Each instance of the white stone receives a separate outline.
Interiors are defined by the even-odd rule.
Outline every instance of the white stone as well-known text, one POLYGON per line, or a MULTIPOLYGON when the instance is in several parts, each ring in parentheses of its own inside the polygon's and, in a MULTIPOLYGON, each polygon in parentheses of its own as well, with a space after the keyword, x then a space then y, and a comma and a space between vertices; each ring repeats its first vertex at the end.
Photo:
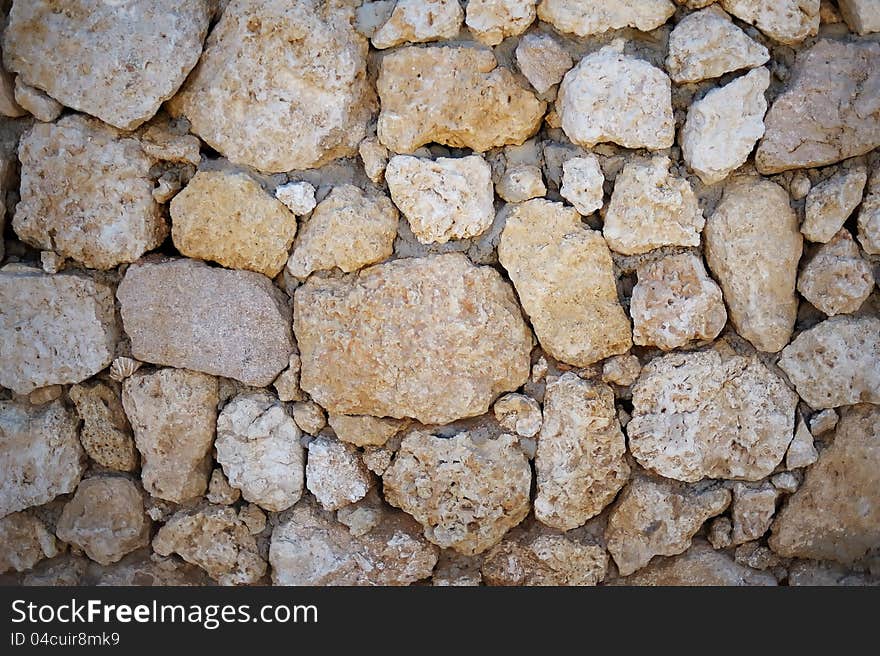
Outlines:
POLYGON ((649 32, 664 24, 675 11, 675 5, 668 0, 617 0, 613 2, 599 2, 592 0, 542 0, 538 8, 538 15, 540 19, 551 24, 560 31, 586 36, 627 27, 633 27, 644 32, 649 32))
POLYGON ((516 165, 507 169, 496 187, 496 191, 503 200, 513 203, 523 202, 530 199, 544 196, 547 190, 545 185, 540 167, 533 165, 516 165))
POLYGON ((867 172, 864 165, 857 165, 842 170, 812 188, 806 197, 805 210, 805 217, 800 230, 809 241, 824 243, 830 241, 838 232, 861 200, 867 179, 867 172))
POLYGON ((60 116, 63 109, 63 105, 39 89, 26 84, 23 80, 21 76, 16 76, 14 91, 16 101, 22 108, 26 110, 37 119, 44 122, 51 122, 60 116))
POLYGON ((838 0, 838 6, 842 16, 851 30, 861 35, 878 32, 880 32, 880 5, 874 0, 838 0))
POLYGON ((466 24, 479 42, 492 46, 499 44, 505 38, 521 34, 534 22, 536 15, 535 7, 537 0, 471 0, 467 3, 466 24))
POLYGON ((457 37, 465 14, 457 0, 398 0, 388 20, 376 30, 371 39, 373 46, 378 49, 385 49, 408 42, 426 42, 457 37))
POLYGON ((297 182, 289 182, 276 188, 274 194, 276 198, 280 201, 293 213, 298 216, 306 215, 316 207, 315 188, 311 183, 304 181, 297 182))
POLYGON ((321 436, 309 443, 306 471, 306 485, 325 510, 336 510, 364 498, 373 484, 373 477, 361 459, 358 450, 350 444, 321 436))
POLYGON ((786 457, 786 468, 790 470, 796 469, 808 466, 814 463, 818 458, 818 452, 814 445, 813 437, 806 425, 802 419, 798 419, 797 428, 795 432, 794 438, 789 446, 786 457))
POLYGON ((580 214, 586 216, 602 208, 604 201, 604 176, 599 164, 598 158, 591 154, 581 157, 572 158, 563 162, 563 174, 560 195, 571 203, 580 214))
POLYGON ((543 422, 541 407, 535 400, 522 394, 511 393, 502 396, 495 403, 493 407, 493 413, 500 426, 506 430, 514 432, 522 437, 534 437, 541 428, 543 422))
POLYGON ((754 25, 765 34, 775 40, 788 45, 797 44, 806 38, 817 34, 820 23, 819 11, 820 7, 820 0, 720 0, 721 7, 729 13, 746 22, 754 25))

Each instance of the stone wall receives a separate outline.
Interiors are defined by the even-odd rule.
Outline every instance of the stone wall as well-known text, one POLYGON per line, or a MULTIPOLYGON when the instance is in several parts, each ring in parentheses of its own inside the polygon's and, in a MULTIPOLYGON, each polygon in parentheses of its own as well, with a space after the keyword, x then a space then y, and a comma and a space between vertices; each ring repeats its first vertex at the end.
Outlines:
POLYGON ((880 230, 880 10, 872 0, 379 0, 69 0, 5 1, 0 94, 0 188, 6 200, 0 274, 0 564, 5 583, 505 585, 688 584, 743 585, 868 584, 880 581, 880 230))

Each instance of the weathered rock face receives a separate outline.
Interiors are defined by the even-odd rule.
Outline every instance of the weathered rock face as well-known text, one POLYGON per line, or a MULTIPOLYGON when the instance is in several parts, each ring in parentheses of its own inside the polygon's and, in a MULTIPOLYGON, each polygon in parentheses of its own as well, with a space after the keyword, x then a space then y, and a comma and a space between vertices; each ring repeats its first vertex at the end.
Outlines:
POLYGON ((846 220, 861 201, 867 178, 866 168, 862 165, 843 170, 810 189, 805 201, 805 217, 800 230, 809 241, 824 243, 830 241, 839 231, 846 220))
POLYGON ((37 123, 22 138, 18 153, 22 164, 21 201, 17 206, 12 226, 20 238, 34 246, 78 261, 90 268, 109 269, 121 263, 134 261, 146 252, 159 246, 167 234, 167 227, 152 194, 154 185, 150 177, 150 168, 156 161, 144 152, 139 141, 93 119, 72 114, 55 123, 37 123))
POLYGON ((729 491, 719 487, 699 488, 695 486, 687 486, 663 479, 654 479, 637 476, 624 490, 609 516, 605 536, 607 547, 617 565, 621 575, 625 576, 642 568, 656 555, 670 556, 681 553, 691 546, 691 539, 707 519, 723 512, 730 505, 731 495, 729 491))
POLYGON ((342 441, 319 437, 309 444, 306 472, 307 487, 325 510, 336 510, 364 498, 372 485, 373 479, 355 447, 342 441))
POLYGON ((723 86, 712 89, 701 99, 691 104, 681 135, 682 154, 685 161, 706 185, 719 182, 746 161, 758 139, 764 135, 764 116, 767 110, 767 103, 763 93, 769 88, 770 76, 768 69, 762 66, 723 86))
POLYGON ((818 457, 818 452, 815 447, 813 437, 803 420, 799 418, 794 437, 787 451, 786 458, 786 468, 790 470, 808 466, 814 463, 818 457))
POLYGON ((839 0, 838 5, 843 18, 852 30, 862 35, 876 32, 880 32, 880 8, 874 3, 869 0, 839 0))
POLYGON ((565 73, 572 68, 573 60, 566 50, 550 35, 542 34, 527 34, 520 41, 516 49, 516 58, 519 69, 537 91, 542 94, 561 81, 565 73))
POLYGON ((608 558, 602 547, 572 540, 563 535, 549 534, 534 535, 522 534, 507 537, 485 555, 482 566, 482 577, 487 585, 528 586, 592 586, 604 580, 608 558))
POLYGON ((579 213, 586 216, 601 208, 604 203, 604 193, 603 189, 604 177, 597 158, 592 154, 585 157, 577 157, 566 160, 563 164, 562 186, 560 188, 560 195, 571 203, 579 213))
POLYGON ((508 218, 498 248, 499 260, 508 272, 542 347, 555 358, 577 366, 586 366, 609 356, 626 352, 632 344, 629 321, 618 299, 610 251, 600 233, 583 225, 577 212, 558 203, 535 199, 515 207, 508 218))
POLYGON ((820 0, 720 0, 721 7, 729 13, 746 22, 754 25, 766 35, 779 42, 790 45, 795 44, 818 32, 820 21, 819 14, 820 0))
POLYGON ((215 378, 200 373, 180 369, 164 368, 152 373, 138 372, 126 380, 123 386, 122 402, 134 432, 136 445, 142 457, 142 482, 147 492, 156 497, 179 503, 202 495, 205 491, 211 471, 210 451, 216 428, 218 396, 218 384, 215 378))
POLYGON ((573 143, 587 147, 610 141, 628 148, 662 149, 672 147, 674 140, 674 124, 671 102, 671 83, 666 74, 645 61, 623 54, 615 44, 586 56, 566 74, 559 89, 556 105, 563 130, 573 143))
POLYGON ((671 175, 669 169, 671 162, 667 156, 658 156, 647 162, 631 161, 615 179, 615 186, 605 217, 603 235, 611 249, 622 254, 640 254, 664 245, 696 246, 700 245, 700 235, 705 223, 695 195, 687 180, 671 175))
POLYGON ((0 480, 0 517, 51 501, 58 495, 72 492, 78 484, 84 468, 84 457, 78 438, 78 418, 58 400, 40 408, 9 401, 0 401, 0 469, 4 473, 0 480))
POLYGON ((482 152, 498 146, 521 143, 539 129, 546 105, 519 85, 509 69, 499 66, 491 51, 470 47, 405 47, 383 57, 377 84, 381 107, 378 123, 378 136, 381 142, 393 152, 411 153, 424 144, 435 142, 482 152))
POLYGON ((536 15, 535 5, 537 0, 474 0, 467 4, 466 24, 476 39, 486 45, 493 46, 499 44, 505 38, 520 34, 526 30, 535 19, 536 15))
POLYGON ((541 0, 538 9, 538 16, 541 20, 549 23, 562 32, 574 33, 579 36, 587 36, 625 27, 633 27, 641 31, 650 31, 664 24, 675 11, 675 5, 668 0, 622 0, 608 4, 604 4, 579 0, 541 0))
POLYGON ((451 254, 401 260, 371 267, 358 274, 335 280, 312 278, 295 292, 294 327, 302 361, 301 386, 322 406, 335 414, 362 414, 400 418, 413 417, 424 423, 447 423, 461 417, 483 414, 499 393, 516 389, 528 378, 531 336, 510 289, 492 268, 474 266, 463 255, 451 254))
POLYGON ((40 121, 48 122, 55 121, 63 110, 63 106, 44 92, 23 82, 22 76, 16 76, 14 90, 15 99, 18 104, 40 121))
POLYGON ((640 265, 637 270, 638 281, 631 292, 630 313, 633 319, 633 341, 639 345, 654 345, 666 351, 684 346, 693 340, 711 340, 718 336, 726 322, 727 316, 720 288, 707 274, 700 258, 690 253, 680 253, 640 265))
POLYGON ((88 0, 66 0, 63 12, 53 0, 17 0, 13 5, 3 39, 4 61, 8 69, 18 73, 28 84, 42 89, 66 106, 91 114, 118 128, 133 129, 154 115, 162 103, 176 92, 199 58, 213 9, 211 0, 158 0, 147 3, 127 3, 122 12, 117 4, 88 0))
POLYGON ((798 228, 797 218, 790 206, 788 194, 778 185, 770 181, 753 178, 743 178, 729 184, 715 211, 707 220, 704 233, 707 264, 721 285, 732 322, 738 332, 761 351, 776 352, 786 345, 791 337, 798 306, 795 290, 798 263, 802 252, 803 240, 798 228))
POLYGON ((375 48, 384 49, 409 42, 426 42, 457 37, 464 15, 464 13, 457 0, 397 0, 389 17, 373 34, 371 41, 375 48))
POLYGON ((876 169, 872 174, 868 189, 860 208, 857 221, 859 242, 866 253, 876 255, 880 254, 880 169, 876 169))
POLYGON ((245 174, 220 171, 199 171, 170 203, 173 243, 184 256, 214 261, 228 268, 256 271, 271 278, 278 274, 284 266, 297 229, 296 217, 279 201, 264 191, 254 179, 245 174))
POLYGON ((545 419, 539 437, 535 464, 537 475, 537 494, 534 504, 536 518, 547 525, 564 531, 578 527, 600 512, 610 503, 629 477, 630 469, 624 457, 627 446, 616 415, 613 391, 608 385, 580 379, 576 374, 570 372, 547 384, 544 401, 545 419))
POLYGON ((393 201, 406 217, 414 234, 421 243, 445 243, 450 240, 476 236, 488 229, 494 218, 494 193, 489 165, 482 157, 475 155, 459 158, 440 158, 436 160, 401 155, 391 158, 384 173, 393 201))
POLYGON ((814 409, 830 408, 857 403, 871 403, 880 404, 880 319, 870 317, 854 318, 842 316, 828 319, 803 332, 782 351, 778 365, 788 376, 802 399, 814 409))
POLYGON ((737 545, 761 538, 770 527, 776 508, 776 501, 780 493, 769 483, 757 486, 740 483, 735 483, 733 487, 733 499, 731 515, 733 520, 732 544, 737 545))
POLYGON ((262 392, 239 394, 224 407, 217 420, 217 434, 215 445, 218 460, 231 485, 241 490, 243 498, 269 511, 281 512, 299 501, 303 491, 305 455, 300 440, 301 434, 293 419, 272 395, 262 392))
POLYGON ((828 243, 822 245, 805 264, 798 279, 798 291, 819 310, 830 316, 845 313, 852 313, 859 309, 872 291, 875 282, 872 267, 861 255, 858 247, 848 231, 842 228, 828 243))
POLYGON ((382 446, 403 427, 404 422, 394 419, 365 416, 332 415, 328 416, 328 422, 340 440, 358 446, 382 446))
POLYGON ((274 194, 276 198, 280 201, 292 212, 297 216, 301 216, 307 214, 313 210, 316 205, 315 188, 311 183, 304 181, 290 182, 276 188, 274 194))
POLYGON ((880 409, 876 405, 860 404, 843 409, 833 442, 820 454, 818 462, 807 471, 804 483, 781 510, 772 530, 769 546, 782 556, 834 560, 848 564, 880 546, 880 409))
POLYGON ((877 89, 880 84, 880 44, 868 41, 849 43, 821 39, 816 45, 798 56, 789 88, 777 98, 766 117, 766 133, 758 148, 755 159, 758 170, 765 174, 791 169, 824 165, 867 152, 880 145, 880 106, 876 101, 877 89))
POLYGON ((124 328, 132 342, 132 354, 139 360, 189 369, 236 379, 254 386, 269 385, 288 364, 293 347, 290 329, 290 311, 284 294, 265 277, 252 272, 222 270, 188 259, 146 261, 130 266, 118 290, 124 328))
POLYGON ((115 314, 112 288, 87 276, 71 274, 48 275, 31 268, 8 266, 0 271, 0 385, 22 394, 47 385, 77 383, 105 368, 112 360, 119 331, 115 314))
POLYGON ((254 584, 266 573, 266 562, 260 555, 255 539, 233 508, 213 506, 208 506, 200 510, 181 511, 172 516, 166 524, 161 527, 152 542, 153 549, 160 555, 178 554, 185 560, 202 568, 215 580, 222 585, 254 584))
POLYGON ((794 412, 798 397, 755 357, 732 356, 724 360, 715 349, 701 352, 669 354, 653 360, 645 366, 632 391, 633 415, 627 427, 630 450, 641 465, 667 477, 692 483, 707 478, 758 480, 770 474, 783 458, 794 433, 794 412))
POLYGON ((77 413, 83 422, 80 438, 81 443, 89 457, 102 467, 123 471, 131 471, 137 468, 138 460, 131 429, 120 400, 119 391, 102 382, 89 384, 73 385, 69 391, 69 397, 76 407, 77 413))
POLYGON ((520 523, 528 513, 531 470, 526 456, 516 448, 517 438, 506 434, 477 443, 467 431, 450 438, 437 437, 429 433, 414 431, 405 437, 393 462, 383 475, 384 496, 387 502, 409 513, 423 526, 426 539, 442 547, 452 548, 465 555, 481 553, 497 543, 507 530, 520 523))
POLYGON ((353 155, 364 134, 372 100, 366 78, 367 41, 352 28, 352 12, 340 3, 320 3, 313 0, 231 0, 209 37, 201 60, 178 95, 168 104, 173 113, 185 115, 191 122, 193 132, 232 161, 266 171, 277 172, 316 167, 339 157, 353 155))
POLYGON ((309 220, 302 224, 298 242, 287 264, 287 271, 295 277, 305 278, 314 271, 338 268, 347 273, 388 258, 393 254, 393 243, 397 233, 398 213, 391 201, 383 195, 370 195, 352 185, 335 186, 327 197, 318 204, 309 220))
POLYGON ((324 411, 319 405, 312 401, 302 401, 292 405, 292 412, 293 418, 297 426, 305 433, 312 435, 316 435, 323 429, 326 424, 326 416, 324 411))
POLYGON ((37 563, 45 558, 52 558, 58 554, 58 546, 54 537, 39 518, 30 513, 20 512, 7 515, 0 520, 0 574, 12 570, 20 572, 30 569, 37 563))
POLYGON ((121 477, 100 476, 83 480, 79 485, 73 498, 64 507, 57 526, 57 534, 59 538, 82 549, 89 558, 104 565, 119 561, 123 556, 149 543, 151 521, 145 514, 142 492, 136 484, 127 478, 121 477))
POLYGON ((331 514, 321 510, 313 500, 305 498, 296 505, 287 519, 273 530, 269 558, 272 568, 272 580, 275 585, 407 585, 430 576, 438 557, 438 549, 421 537, 419 525, 404 513, 383 508, 379 512, 375 526, 364 534, 354 535, 344 526, 333 519, 331 514))
POLYGON ((519 165, 507 169, 496 187, 496 193, 504 200, 508 202, 520 202, 545 195, 547 190, 543 178, 541 169, 533 165, 519 165))
POLYGON ((511 393, 503 396, 493 405, 493 414, 501 427, 524 437, 534 437, 541 428, 543 419, 540 405, 533 398, 520 394, 511 393))

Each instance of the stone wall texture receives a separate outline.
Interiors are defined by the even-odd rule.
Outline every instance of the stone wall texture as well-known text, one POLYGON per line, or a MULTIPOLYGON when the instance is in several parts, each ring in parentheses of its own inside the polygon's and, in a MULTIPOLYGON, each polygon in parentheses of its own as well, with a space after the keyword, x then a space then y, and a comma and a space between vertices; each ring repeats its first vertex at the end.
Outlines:
POLYGON ((880 585, 880 2, 873 0, 68 0, 0 0, 0 584, 309 585, 880 585))

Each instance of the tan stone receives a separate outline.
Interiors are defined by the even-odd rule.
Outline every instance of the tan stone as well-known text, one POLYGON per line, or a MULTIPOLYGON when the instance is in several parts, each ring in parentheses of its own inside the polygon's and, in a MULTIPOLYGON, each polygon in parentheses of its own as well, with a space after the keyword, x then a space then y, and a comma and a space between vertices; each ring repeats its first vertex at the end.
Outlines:
POLYGON ((872 174, 868 186, 868 190, 863 200, 859 211, 857 225, 859 242, 866 253, 874 255, 880 254, 880 168, 876 168, 872 174))
MULTIPOLYGON (((23 116, 27 114, 27 110, 23 109, 16 101, 14 92, 16 76, 5 69, 1 62, 0 65, 0 114, 10 118, 15 118, 23 116)), ((0 45, 0 56, 2 56, 2 45, 0 45)))
POLYGON ((275 190, 274 195, 280 201, 293 213, 297 216, 302 216, 311 212, 317 204, 315 196, 315 187, 310 183, 306 181, 297 181, 278 186, 275 190))
POLYGON ((372 475, 363 462, 357 449, 351 444, 319 436, 309 444, 306 471, 306 485, 324 509, 335 510, 364 498, 373 484, 372 475))
POLYGON ((122 405, 118 389, 101 382, 73 385, 68 393, 71 400, 76 406, 77 413, 83 422, 80 438, 82 445, 89 457, 102 467, 123 471, 132 471, 138 467, 138 457, 133 438, 132 431, 122 405))
POLYGON ((169 120, 164 118, 153 120, 137 133, 143 150, 147 155, 161 161, 198 166, 201 161, 201 141, 196 137, 182 131, 187 128, 179 123, 173 123, 169 120))
POLYGON ((253 272, 218 269, 190 259, 148 260, 130 266, 117 291, 125 332, 130 336, 133 356, 142 361, 184 368, 236 379, 254 386, 268 386, 288 364, 293 347, 287 297, 265 277, 253 272))
POLYGON ((875 587, 880 583, 880 579, 865 572, 860 572, 846 566, 826 561, 798 560, 793 562, 789 568, 788 586, 870 586, 875 587))
POLYGON ((300 360, 298 352, 293 352, 290 356, 288 366, 285 370, 281 372, 272 384, 280 400, 284 402, 297 401, 302 400, 303 394, 299 386, 300 370, 300 360))
POLYGON ((769 482, 759 486, 749 485, 737 482, 732 486, 733 498, 731 508, 731 514, 733 521, 732 544, 737 545, 759 539, 769 530, 776 510, 776 503, 779 493, 769 482))
POLYGON ((446 549, 441 551, 440 556, 432 574, 431 580, 432 586, 453 587, 473 587, 481 585, 483 581, 480 569, 482 562, 481 557, 464 556, 452 550, 446 549))
POLYGON ((707 533, 707 539, 715 549, 725 549, 731 546, 732 542, 732 523, 729 517, 721 516, 723 517, 717 517, 711 521, 707 533))
POLYGON ((389 17, 376 31, 370 40, 376 49, 385 49, 408 42, 426 42, 453 38, 457 36, 465 15, 457 0, 397 0, 389 17))
POLYGON ((597 158, 593 154, 589 154, 584 157, 577 157, 566 160, 562 166, 563 170, 562 185, 559 190, 561 196, 570 202, 580 214, 587 216, 597 210, 601 209, 604 203, 604 177, 597 158))
POLYGON ((154 372, 139 372, 126 380, 123 386, 122 402, 134 433, 136 446, 142 457, 142 480, 145 490, 153 496, 179 503, 204 494, 211 471, 211 448, 214 438, 217 417, 218 383, 214 377, 182 369, 165 368, 154 372))
POLYGON ((851 30, 861 35, 878 32, 880 32, 880 6, 870 0, 838 0, 838 4, 841 15, 851 30))
POLYGON ((173 241, 180 253, 189 257, 216 262, 227 268, 255 271, 271 278, 277 275, 285 265, 297 228, 296 217, 280 202, 264 191, 256 181, 246 174, 220 171, 199 171, 170 203, 173 241))
POLYGON ((858 403, 871 403, 880 404, 880 319, 870 317, 852 318, 844 315, 828 319, 801 333, 782 351, 778 365, 787 374, 802 399, 814 409, 832 408, 858 403))
POLYGON ((507 169, 496 187, 497 194, 505 201, 515 203, 522 202, 530 199, 544 196, 547 190, 545 185, 540 167, 533 165, 517 165, 507 169))
POLYGON ((210 503, 220 505, 231 505, 237 502, 241 496, 241 491, 231 486, 222 469, 218 467, 214 467, 209 480, 208 489, 205 497, 210 503))
POLYGON ((388 54, 383 58, 377 83, 381 104, 381 112, 378 119, 378 139, 393 152, 411 153, 424 144, 434 142, 481 152, 507 144, 520 144, 539 129, 546 105, 517 83, 511 71, 499 65, 491 51, 470 47, 407 47, 388 54))
POLYGON ((367 40, 356 33, 352 24, 353 8, 337 2, 326 3, 309 0, 231 0, 208 39, 202 57, 179 94, 169 104, 172 113, 185 115, 192 123, 192 131, 233 162, 273 173, 317 167, 334 159, 353 155, 365 133, 372 102, 366 71, 367 40))
POLYGON ((390 200, 383 195, 366 193, 354 186, 346 184, 334 187, 330 194, 317 205, 310 219, 302 224, 296 246, 287 263, 287 271, 294 277, 305 278, 314 271, 338 268, 347 273, 389 258, 393 252, 393 243, 397 234, 398 212, 390 200))
POLYGON ((301 386, 331 414, 362 414, 397 418, 412 417, 424 423, 444 424, 462 417, 484 414, 498 394, 518 388, 528 377, 532 338, 510 289, 493 268, 473 266, 462 254, 449 254, 401 260, 371 267, 342 279, 311 279, 295 291, 294 327, 302 359, 301 386))
POLYGON ((374 417, 365 415, 357 416, 329 414, 328 421, 330 426, 341 441, 358 446, 382 446, 402 429, 406 423, 396 419, 374 417))
POLYGON ((637 270, 638 280, 632 291, 630 311, 633 321, 633 341, 639 345, 654 345, 666 351, 685 346, 693 340, 714 340, 728 321, 720 287, 707 275, 701 258, 691 253, 680 253, 640 265, 637 270))
POLYGON ((370 136, 361 141, 358 148, 359 154, 363 163, 365 172, 370 180, 377 184, 381 184, 384 178, 384 173, 389 157, 389 152, 387 148, 379 142, 378 137, 370 136))
POLYGON ((796 317, 798 304, 795 292, 797 269, 803 246, 796 216, 789 204, 788 194, 778 184, 758 178, 742 178, 728 185, 715 211, 707 220, 704 232, 706 261, 721 286, 731 320, 738 333, 762 351, 777 352, 789 342, 796 317))
POLYGON ((51 122, 58 118, 63 110, 63 106, 40 89, 31 86, 25 83, 21 76, 17 76, 15 80, 14 93, 15 99, 19 106, 26 110, 37 119, 44 122, 51 122))
POLYGON ((532 398, 522 394, 510 393, 499 398, 493 406, 493 413, 500 426, 506 430, 524 437, 534 437, 542 427, 542 415, 541 406, 532 398))
POLYGON ((148 549, 141 549, 129 554, 117 563, 106 566, 90 563, 85 576, 79 583, 81 585, 114 586, 206 586, 212 583, 203 570, 176 557, 160 557, 148 549))
POLYGON ((65 0, 63 12, 52 0, 19 0, 13 4, 4 36, 4 60, 9 69, 19 73, 26 83, 43 90, 66 106, 91 114, 118 128, 133 129, 153 116, 164 101, 173 96, 198 60, 213 11, 211 0, 157 0, 146 3, 130 3, 121 11, 117 3, 100 2, 96 0, 65 0))
POLYGON ((630 451, 640 464, 664 476, 693 483, 703 478, 758 480, 770 474, 782 460, 794 434, 794 414, 797 398, 779 377, 764 366, 757 357, 730 356, 723 359, 717 350, 687 353, 673 353, 654 359, 643 368, 641 376, 632 389, 633 416, 627 427, 630 451))
POLYGON ((467 7, 466 24, 476 39, 485 45, 494 46, 502 42, 505 38, 523 33, 534 21, 536 17, 535 7, 537 0, 473 0, 468 2, 467 7))
POLYGON ((835 410, 831 409, 825 409, 815 414, 810 418, 809 427, 809 432, 813 435, 821 435, 830 431, 836 427, 838 420, 838 416, 835 410))
POLYGON ((291 411, 296 425, 305 433, 312 435, 317 435, 326 425, 326 415, 323 409, 316 403, 312 401, 303 401, 294 403, 291 411))
POLYGON ((507 537, 487 553, 482 563, 482 576, 487 585, 498 586, 593 586, 604 580, 608 559, 605 550, 600 546, 578 542, 563 535, 553 534, 526 535, 507 537))
POLYGON ((507 434, 478 442, 466 431, 449 438, 438 437, 426 432, 414 431, 405 437, 392 465, 382 476, 385 500, 412 515, 423 526, 426 539, 442 547, 451 548, 467 556, 481 553, 499 542, 506 531, 521 522, 529 511, 529 493, 531 485, 531 469, 525 455, 515 448, 516 438, 507 434))
POLYGON ((818 462, 807 470, 804 483, 781 510, 773 526, 769 544, 774 551, 784 556, 820 559, 850 563, 880 546, 880 409, 876 405, 861 404, 843 409, 833 442, 820 454, 818 462))
POLYGON ((817 461, 818 453, 814 445, 813 437, 803 420, 799 418, 794 437, 788 449, 786 456, 786 468, 791 470, 808 466, 817 461))
POLYGON ((0 574, 12 570, 19 572, 28 570, 45 558, 54 558, 59 552, 55 538, 40 519, 31 513, 23 512, 9 514, 0 520, 0 574))
POLYGON ((813 187, 806 196, 805 215, 801 231, 807 239, 813 242, 827 243, 837 234, 846 220, 861 201, 867 178, 865 165, 858 165, 843 170, 813 187))
POLYGON ((685 552, 691 545, 691 539, 706 520, 723 512, 730 505, 731 494, 728 490, 718 487, 702 488, 684 485, 664 479, 652 479, 638 475, 624 490, 609 515, 605 536, 607 547, 623 577, 645 567, 653 557, 658 555, 669 556, 685 552))
POLYGON ((798 291, 819 310, 830 316, 858 311, 873 289, 875 282, 872 265, 862 258, 858 247, 849 232, 842 228, 830 242, 821 245, 803 267, 798 279, 798 291))
POLYGON ((603 362, 601 378, 605 383, 612 383, 619 386, 627 387, 633 384, 637 379, 641 370, 641 365, 639 359, 630 353, 609 358, 603 362))
POLYGON ((498 248, 498 258, 510 276, 544 350, 557 359, 578 366, 586 366, 609 356, 626 352, 632 344, 629 321, 618 299, 610 252, 601 234, 583 225, 577 212, 558 203, 535 199, 515 207, 508 218, 498 248))
POLYGON ((818 31, 820 20, 819 16, 820 0, 720 0, 721 8, 747 23, 754 25, 766 35, 781 43, 791 45, 799 43, 809 36, 815 35, 818 31))
POLYGON ((880 145, 880 108, 876 101, 876 90, 880 82, 880 44, 867 41, 851 43, 821 39, 808 50, 802 51, 798 56, 788 88, 775 101, 766 116, 766 133, 757 150, 755 162, 759 172, 766 174, 792 169, 820 166, 865 153, 880 145))
POLYGON ((573 33, 579 36, 587 36, 627 27, 633 27, 644 32, 651 31, 664 24, 675 11, 675 5, 668 0, 618 0, 612 3, 606 3, 578 0, 541 0, 538 9, 538 16, 541 20, 549 23, 562 32, 573 33))
POLYGON ((566 50, 552 36, 544 34, 527 34, 520 39, 515 52, 517 64, 520 70, 530 83, 540 94, 544 94, 561 81, 563 77, 573 66, 573 60, 566 50))

